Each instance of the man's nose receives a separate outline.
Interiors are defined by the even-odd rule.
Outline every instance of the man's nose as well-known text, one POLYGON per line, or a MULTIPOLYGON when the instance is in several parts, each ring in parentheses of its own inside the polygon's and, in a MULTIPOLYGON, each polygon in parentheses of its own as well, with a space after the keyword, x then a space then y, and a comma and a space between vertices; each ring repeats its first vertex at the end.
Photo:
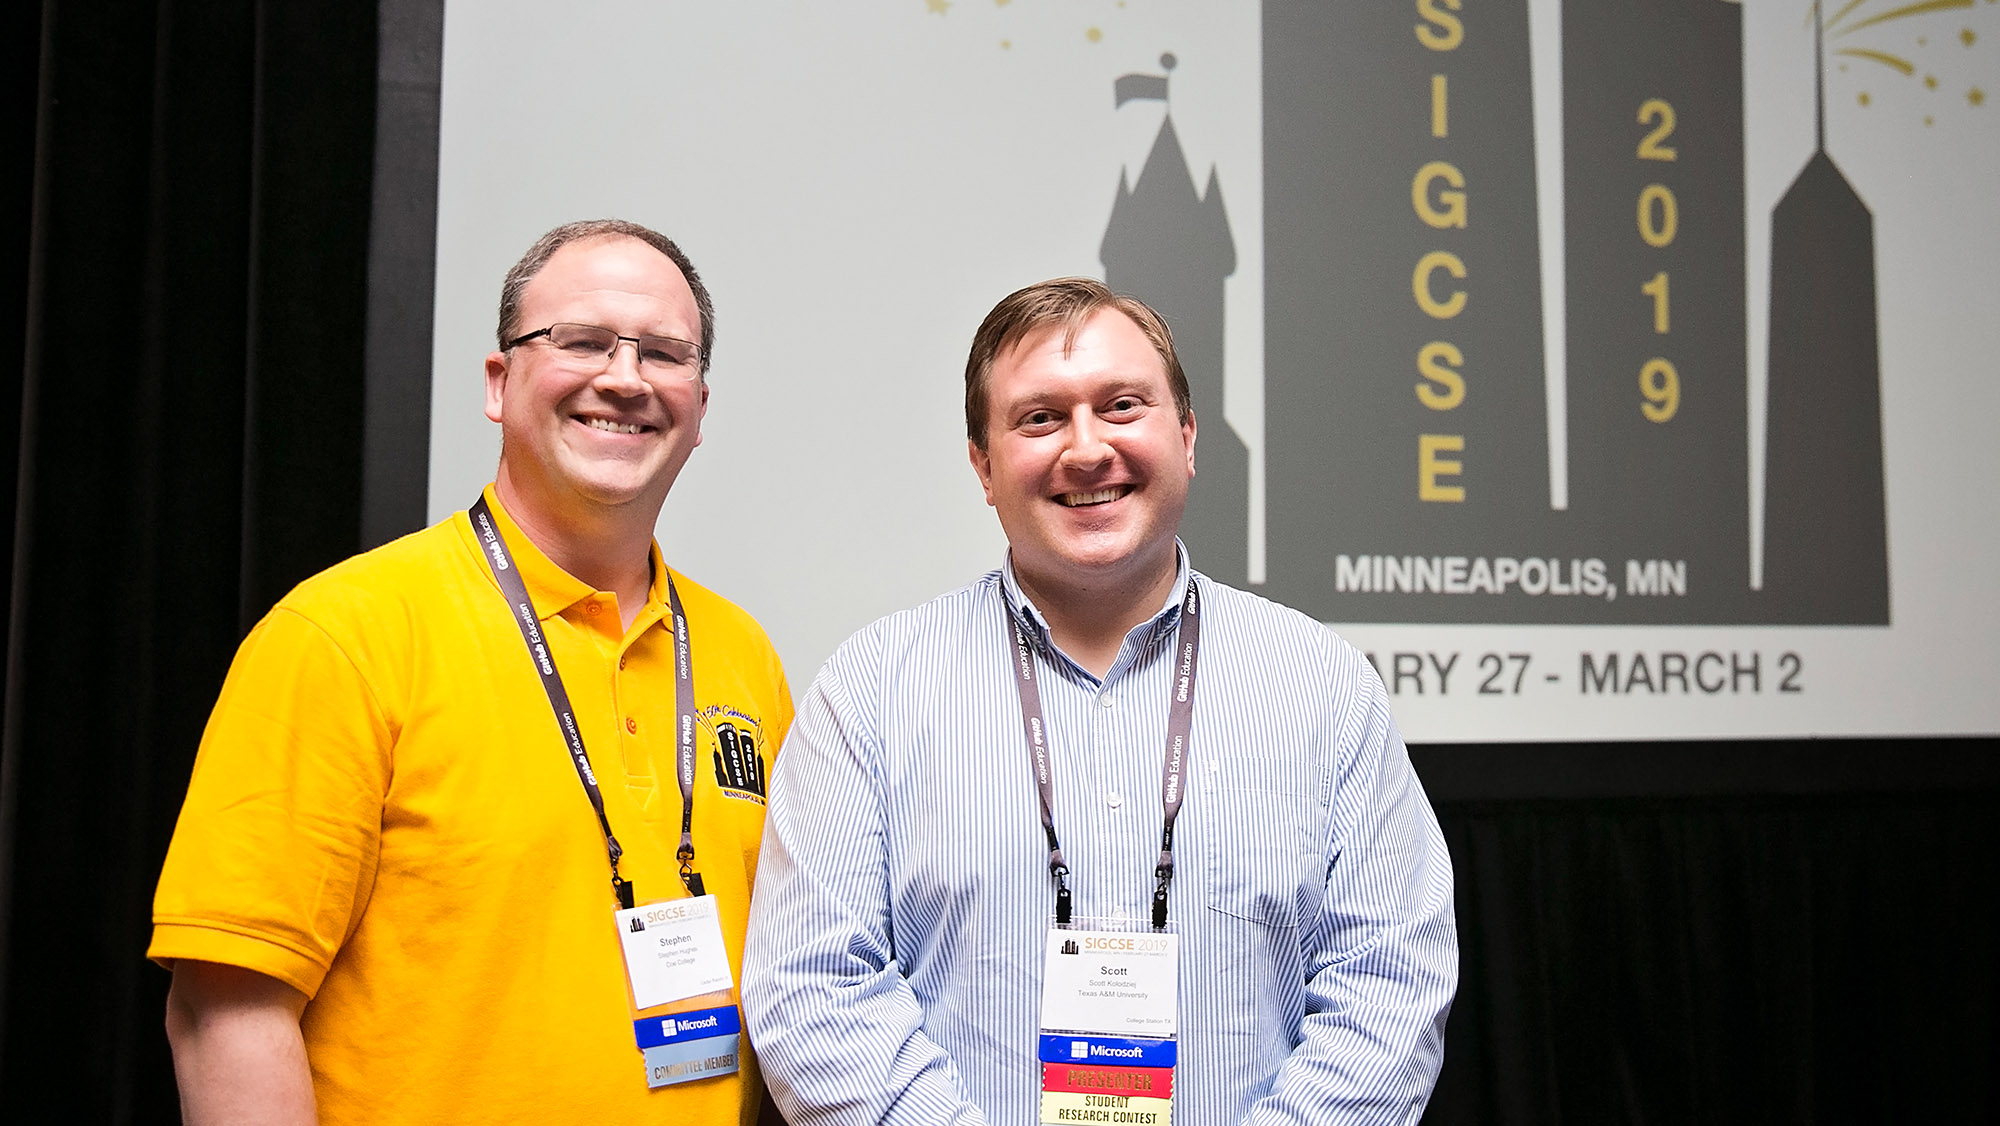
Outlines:
POLYGON ((1081 469, 1093 468, 1109 460, 1113 453, 1108 437, 1107 425, 1091 411, 1085 410, 1078 413, 1070 428, 1071 439, 1063 449, 1062 460, 1066 468, 1081 469))
POLYGON ((598 388, 609 393, 632 396, 644 393, 646 382, 640 370, 640 360, 637 341, 620 338, 615 343, 607 362, 606 369, 593 381, 598 388), (626 348, 628 344, 632 346, 628 355, 626 348))

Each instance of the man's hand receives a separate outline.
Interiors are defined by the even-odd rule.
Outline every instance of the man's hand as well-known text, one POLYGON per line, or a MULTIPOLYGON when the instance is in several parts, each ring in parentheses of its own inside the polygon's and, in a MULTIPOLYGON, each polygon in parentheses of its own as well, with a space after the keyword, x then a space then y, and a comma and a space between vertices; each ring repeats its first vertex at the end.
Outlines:
POLYGON ((173 1053, 183 1118, 187 1126, 231 1126, 254 1123, 311 1126, 317 1122, 310 1072, 298 1022, 307 998, 294 988, 269 976, 238 967, 184 959, 177 961, 167 1002, 166 1029, 173 1053))

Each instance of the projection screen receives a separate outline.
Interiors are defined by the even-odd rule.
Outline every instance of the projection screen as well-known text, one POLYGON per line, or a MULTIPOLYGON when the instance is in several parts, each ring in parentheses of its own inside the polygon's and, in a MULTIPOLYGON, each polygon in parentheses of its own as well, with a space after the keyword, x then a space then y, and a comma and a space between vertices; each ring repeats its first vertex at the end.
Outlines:
POLYGON ((966 460, 960 379, 972 329, 999 296, 1047 276, 1088 273, 1155 303, 1172 323, 1195 394, 1198 469, 1183 534, 1198 569, 1324 620, 1373 658, 1412 741, 1576 740, 1993 732, 2000 729, 2000 530, 1996 300, 2000 4, 1855 0, 1816 14, 1806 0, 1411 0, 1363 4, 1149 0, 892 0, 847 4, 574 1, 559 11, 511 0, 445 7, 429 503, 432 520, 471 503, 497 461, 498 429, 481 414, 481 377, 501 274, 536 235, 566 219, 618 215, 680 240, 717 296, 717 339, 704 439, 666 505, 658 535, 668 561, 746 607, 767 626, 798 692, 848 632, 997 567, 1005 545, 966 460))

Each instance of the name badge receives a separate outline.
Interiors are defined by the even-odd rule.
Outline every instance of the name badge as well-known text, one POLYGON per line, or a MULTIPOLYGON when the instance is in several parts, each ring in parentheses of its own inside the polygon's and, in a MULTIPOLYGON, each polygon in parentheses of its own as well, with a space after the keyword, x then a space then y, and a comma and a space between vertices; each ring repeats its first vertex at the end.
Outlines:
POLYGON ((1178 935, 1170 932, 1131 932, 1054 929, 1047 936, 1042 1004, 1043 1028, 1109 1036, 1172 1039, 1177 1035, 1177 991, 1178 935))
POLYGON ((713 895, 644 904, 615 912, 629 986, 635 1044, 643 1056, 648 1087, 657 1087, 738 1072, 742 1047, 738 998, 721 933, 718 904, 713 895))
POLYGON ((732 989, 733 983, 720 928, 718 904, 713 894, 698 897, 652 903, 616 912, 634 1007, 642 1010, 706 993, 732 989))
POLYGON ((1043 1069, 1039 1120, 1043 1123, 1110 1122, 1163 1125, 1170 1122, 1177 1043, 1178 934, 1170 932, 1051 928, 1046 944, 1038 1053, 1043 1069))

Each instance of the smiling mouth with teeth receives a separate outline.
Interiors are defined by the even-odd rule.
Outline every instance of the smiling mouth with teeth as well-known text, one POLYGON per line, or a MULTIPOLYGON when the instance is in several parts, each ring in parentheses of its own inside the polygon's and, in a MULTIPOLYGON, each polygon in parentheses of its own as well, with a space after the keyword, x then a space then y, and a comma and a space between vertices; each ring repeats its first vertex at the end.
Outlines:
POLYGON ((627 424, 599 418, 587 417, 580 419, 584 424, 594 429, 615 433, 626 434, 637 434, 642 432, 645 428, 638 424, 627 424))
POLYGON ((1130 486, 1118 486, 1085 493, 1060 494, 1056 499, 1063 505, 1074 508, 1104 503, 1117 499, 1130 492, 1130 486))

